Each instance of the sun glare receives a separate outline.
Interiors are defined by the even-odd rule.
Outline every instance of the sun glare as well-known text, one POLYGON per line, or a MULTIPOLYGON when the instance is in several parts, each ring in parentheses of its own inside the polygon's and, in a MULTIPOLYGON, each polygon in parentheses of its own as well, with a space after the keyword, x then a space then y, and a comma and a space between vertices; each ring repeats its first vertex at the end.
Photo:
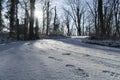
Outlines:
POLYGON ((38 18, 42 18, 42 12, 38 10, 35 10, 35 17, 38 18))

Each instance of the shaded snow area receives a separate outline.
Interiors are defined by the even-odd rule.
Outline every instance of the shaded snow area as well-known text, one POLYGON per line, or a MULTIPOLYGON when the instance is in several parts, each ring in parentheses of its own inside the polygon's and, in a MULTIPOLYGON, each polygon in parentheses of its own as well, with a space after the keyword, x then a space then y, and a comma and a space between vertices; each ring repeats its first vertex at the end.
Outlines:
POLYGON ((95 44, 104 46, 113 47, 120 48, 120 41, 107 40, 101 40, 103 41, 99 40, 92 40, 84 39, 83 42, 91 44, 95 44))
POLYGON ((120 80, 120 49, 107 47, 103 46, 94 45, 83 43, 82 43, 81 39, 68 38, 66 39, 46 39, 35 41, 21 42, 17 42, 6 44, 0 44, 0 80, 120 80))
POLYGON ((8 43, 9 42, 8 39, 8 35, 7 34, 3 34, 1 35, 0 33, 0 44, 4 43, 8 43))

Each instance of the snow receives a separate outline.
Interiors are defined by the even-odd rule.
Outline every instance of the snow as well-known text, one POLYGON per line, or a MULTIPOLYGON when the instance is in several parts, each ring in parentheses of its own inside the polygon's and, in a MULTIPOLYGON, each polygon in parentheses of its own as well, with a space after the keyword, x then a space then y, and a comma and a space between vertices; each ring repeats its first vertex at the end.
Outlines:
POLYGON ((8 41, 8 34, 6 33, 0 33, 0 44, 5 43, 9 42, 8 41))
POLYGON ((107 47, 104 46, 94 45, 83 43, 81 38, 77 38, 73 37, 75 38, 51 39, 45 39, 33 41, 26 41, 16 42, 5 44, 0 44, 0 80, 120 80, 120 49, 107 47))
POLYGON ((92 40, 84 39, 83 42, 91 44, 95 44, 104 46, 115 47, 120 48, 120 41, 118 40, 119 41, 111 40, 92 40))

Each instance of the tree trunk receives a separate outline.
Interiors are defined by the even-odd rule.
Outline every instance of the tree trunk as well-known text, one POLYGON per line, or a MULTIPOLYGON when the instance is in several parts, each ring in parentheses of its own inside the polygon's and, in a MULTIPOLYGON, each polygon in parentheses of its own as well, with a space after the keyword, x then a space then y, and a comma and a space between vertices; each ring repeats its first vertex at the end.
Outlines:
POLYGON ((46 35, 49 35, 49 23, 50 25, 49 16, 49 12, 50 2, 48 0, 47 5, 47 24, 46 35))
POLYGON ((80 10, 78 5, 77 10, 77 18, 78 30, 78 36, 81 36, 81 15, 80 10))
POLYGON ((42 20, 43 26, 42 32, 44 35, 45 31, 45 7, 43 5, 43 14, 42 18, 43 16, 43 22, 42 20))
POLYGON ((26 17, 24 20, 24 40, 27 40, 28 38, 27 34, 28 30, 28 22, 26 17))
POLYGON ((15 31, 15 0, 10 0, 10 32, 9 36, 13 38, 13 35, 15 31))
POLYGON ((20 35, 19 24, 19 20, 18 18, 16 23, 17 31, 17 40, 20 40, 20 35))
POLYGON ((77 29, 78 33, 77 31, 78 34, 76 35, 81 36, 81 28, 79 28, 77 29))
POLYGON ((56 9, 56 5, 55 7, 55 11, 54 22, 54 31, 56 31, 56 22, 57 16, 56 9))
POLYGON ((29 38, 30 40, 34 39, 34 33, 33 31, 34 27, 34 17, 35 5, 35 0, 30 0, 30 10, 31 16, 30 17, 30 21, 29 34, 29 38))
POLYGON ((35 32, 35 38, 38 39, 39 39, 39 32, 38 34, 39 30, 39 24, 38 19, 36 19, 36 23, 35 32))
POLYGON ((101 6, 103 6, 102 2, 103 4, 102 0, 98 0, 98 18, 99 22, 100 34, 101 38, 104 38, 106 34, 104 25, 103 16, 103 7, 101 6))
POLYGON ((0 0, 0 33, 2 30, 2 25, 3 27, 2 20, 2 4, 3 0, 0 0))

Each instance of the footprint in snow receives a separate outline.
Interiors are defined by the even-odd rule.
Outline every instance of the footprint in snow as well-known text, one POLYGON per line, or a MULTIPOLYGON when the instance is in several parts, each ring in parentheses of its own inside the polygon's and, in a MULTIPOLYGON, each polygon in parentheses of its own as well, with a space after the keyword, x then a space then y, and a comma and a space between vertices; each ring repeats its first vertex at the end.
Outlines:
POLYGON ((70 64, 66 64, 65 66, 70 68, 70 71, 74 73, 76 75, 83 77, 89 77, 88 73, 86 73, 83 69, 79 68, 76 68, 75 65, 70 64))
POLYGON ((64 53, 61 55, 72 55, 69 53, 64 53))
POLYGON ((103 70, 102 72, 107 74, 111 74, 109 75, 112 76, 116 77, 120 76, 120 73, 110 72, 112 71, 103 70))
POLYGON ((91 57, 90 56, 89 54, 87 54, 83 56, 87 57, 91 57))
POLYGON ((75 65, 69 64, 64 65, 67 67, 75 67, 75 65))
POLYGON ((84 69, 78 68, 74 70, 75 74, 78 75, 82 76, 83 77, 89 77, 88 73, 85 72, 84 69))
POLYGON ((48 58, 52 59, 56 61, 62 61, 62 59, 58 59, 54 57, 49 56, 48 58))

